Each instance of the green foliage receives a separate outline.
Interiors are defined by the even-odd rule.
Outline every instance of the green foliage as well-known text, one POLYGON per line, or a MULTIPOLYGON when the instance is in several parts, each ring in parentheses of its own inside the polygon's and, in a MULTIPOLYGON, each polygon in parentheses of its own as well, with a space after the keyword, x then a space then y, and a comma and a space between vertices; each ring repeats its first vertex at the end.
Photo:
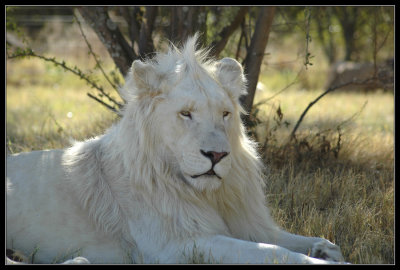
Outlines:
POLYGON ((12 7, 8 6, 6 8, 6 15, 7 13, 6 20, 6 28, 7 30, 16 31, 17 29, 17 25, 13 16, 12 17, 12 13, 15 8, 16 7, 12 7))
MULTIPOLYGON (((330 63, 339 60, 344 60, 346 56, 346 47, 349 46, 349 60, 358 61, 368 61, 372 62, 374 53, 373 47, 374 39, 374 33, 376 33, 376 41, 378 45, 378 58, 383 59, 393 56, 394 40, 394 6, 340 6, 334 7, 326 6, 298 7, 279 7, 275 21, 277 25, 275 29, 279 32, 281 37, 301 32, 305 33, 306 39, 310 36, 318 42, 330 63), (310 21, 309 35, 307 29, 309 19, 310 21), (347 34, 350 38, 346 41, 347 34), (346 44, 351 41, 353 44, 346 44)), ((307 52, 305 54, 307 64, 307 52)))

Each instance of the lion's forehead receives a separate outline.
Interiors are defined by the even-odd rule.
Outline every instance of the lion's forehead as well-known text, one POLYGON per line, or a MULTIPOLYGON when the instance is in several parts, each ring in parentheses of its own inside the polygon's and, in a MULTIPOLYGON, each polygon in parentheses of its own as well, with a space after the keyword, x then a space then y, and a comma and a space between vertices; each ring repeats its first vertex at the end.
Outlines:
POLYGON ((168 96, 171 100, 175 100, 182 103, 183 106, 190 104, 192 104, 196 107, 200 107, 212 109, 213 107, 218 108, 226 107, 224 108, 233 110, 233 106, 232 101, 229 96, 222 87, 219 86, 216 82, 208 81, 208 82, 204 80, 195 82, 188 80, 184 80, 171 90, 168 96))
POLYGON ((188 90, 175 92, 174 94, 170 95, 170 100, 173 102, 176 109, 180 110, 199 111, 203 111, 211 114, 218 113, 223 110, 233 111, 233 107, 234 108, 227 95, 219 92, 213 93, 208 95, 203 92, 195 91, 192 89, 186 89, 188 90))

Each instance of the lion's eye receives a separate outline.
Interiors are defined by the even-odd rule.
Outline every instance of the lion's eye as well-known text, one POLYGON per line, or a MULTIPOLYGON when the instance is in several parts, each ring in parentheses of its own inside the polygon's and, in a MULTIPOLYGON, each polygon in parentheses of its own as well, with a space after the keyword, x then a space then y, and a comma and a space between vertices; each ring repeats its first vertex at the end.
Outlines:
POLYGON ((191 120, 192 117, 190 112, 188 111, 182 111, 181 110, 180 115, 186 118, 190 118, 191 120))
POLYGON ((223 114, 223 118, 225 118, 231 114, 230 112, 226 111, 224 111, 223 114))

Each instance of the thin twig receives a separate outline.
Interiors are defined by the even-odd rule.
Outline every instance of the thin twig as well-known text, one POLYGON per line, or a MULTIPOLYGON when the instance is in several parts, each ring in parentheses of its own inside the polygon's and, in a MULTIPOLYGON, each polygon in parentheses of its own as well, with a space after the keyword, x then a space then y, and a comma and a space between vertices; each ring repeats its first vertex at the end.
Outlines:
POLYGON ((89 52, 93 57, 96 63, 96 67, 98 67, 102 73, 109 84, 117 91, 118 91, 118 87, 111 81, 103 69, 99 60, 98 59, 96 54, 94 53, 91 45, 87 39, 86 35, 84 33, 83 29, 79 20, 76 15, 75 13, 74 15, 75 21, 76 21, 79 27, 81 34, 83 37, 88 47, 89 51, 89 52))
POLYGON ((306 28, 306 50, 305 61, 304 66, 305 64, 306 69, 308 69, 307 65, 311 65, 313 64, 309 61, 312 57, 310 53, 309 52, 309 44, 311 41, 311 37, 309 33, 310 29, 311 13, 311 8, 309 7, 305 9, 306 15, 306 21, 307 19, 306 28))
POLYGON ((230 37, 234 32, 241 24, 245 17, 249 9, 249 7, 245 6, 246 7, 241 7, 236 14, 234 19, 230 22, 230 24, 223 28, 216 36, 220 38, 218 42, 215 40, 211 43, 210 47, 213 47, 212 52, 214 57, 218 57, 218 56, 225 47, 230 37))
POLYGON ((78 76, 83 80, 87 82, 91 87, 96 89, 100 91, 109 101, 117 105, 121 108, 123 104, 121 104, 108 95, 101 86, 99 86, 80 70, 77 68, 71 68, 66 65, 65 61, 59 62, 54 58, 50 58, 34 53, 31 49, 27 49, 27 50, 21 52, 21 51, 11 55, 6 56, 10 59, 22 57, 36 57, 45 61, 50 62, 56 65, 56 66, 60 66, 65 70, 69 71, 78 76))
POLYGON ((253 105, 253 107, 256 107, 260 105, 265 103, 274 98, 291 87, 292 85, 296 84, 300 75, 303 70, 302 68, 298 73, 293 81, 277 92, 271 96, 260 101, 253 105))
POLYGON ((295 139, 295 134, 302 121, 309 109, 323 97, 327 94, 334 91, 335 90, 351 84, 363 84, 367 83, 376 79, 375 77, 370 77, 372 78, 369 78, 360 82, 355 81, 351 81, 335 86, 329 88, 308 105, 301 115, 290 135, 290 139, 295 139))
POLYGON ((89 93, 87 93, 88 96, 96 101, 100 103, 110 110, 117 114, 118 116, 122 116, 120 112, 120 111, 117 110, 113 107, 108 104, 105 103, 105 102, 89 93))
POLYGON ((362 112, 368 103, 368 99, 367 101, 365 101, 360 110, 356 112, 351 116, 347 119, 346 119, 340 123, 339 122, 338 127, 344 126, 345 125, 351 121, 355 118, 359 116, 362 112))
POLYGON ((101 41, 105 46, 111 57, 123 76, 126 76, 128 73, 132 63, 137 57, 133 49, 126 40, 117 24, 111 19, 108 13, 109 9, 107 6, 90 7, 88 6, 78 6, 77 9, 85 20, 91 27, 96 33, 101 41))

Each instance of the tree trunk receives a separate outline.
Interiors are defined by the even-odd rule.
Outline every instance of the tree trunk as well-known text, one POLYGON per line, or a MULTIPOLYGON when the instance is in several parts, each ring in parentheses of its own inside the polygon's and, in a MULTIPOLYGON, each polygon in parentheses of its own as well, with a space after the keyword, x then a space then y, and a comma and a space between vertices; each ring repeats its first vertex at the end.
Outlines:
POLYGON ((96 33, 100 40, 104 44, 113 60, 120 71, 125 77, 134 59, 137 58, 132 48, 125 39, 120 31, 118 27, 111 19, 108 15, 106 7, 79 7, 77 8, 82 16, 96 33))
MULTIPOLYGON (((246 112, 249 113, 251 112, 257 84, 265 49, 267 44, 270 31, 275 12, 276 7, 262 7, 260 11, 259 10, 259 15, 251 41, 250 46, 244 61, 244 71, 247 76, 248 84, 247 90, 249 94, 241 98, 241 102, 246 112)), ((248 116, 244 116, 244 121, 246 125, 248 120, 248 116)))
POLYGON ((170 25, 169 40, 173 42, 174 43, 181 40, 183 36, 183 7, 175 7, 171 9, 170 21, 170 25))
POLYGON ((196 29, 203 34, 199 36, 199 41, 203 48, 207 43, 207 16, 208 12, 207 7, 200 7, 198 12, 197 15, 197 25, 196 29))
MULTIPOLYGON (((119 10, 121 14, 124 18, 126 22, 128 25, 129 32, 129 36, 131 40, 131 47, 134 48, 134 42, 138 43, 140 35, 141 21, 138 19, 143 15, 139 7, 134 7, 130 9, 126 7, 120 7, 119 10)), ((139 54, 139 51, 136 52, 139 54)))
POLYGON ((169 40, 175 44, 179 44, 185 41, 188 37, 193 35, 196 31, 200 32, 199 41, 203 47, 205 45, 207 29, 206 20, 207 16, 207 12, 206 7, 172 7, 170 13, 170 26, 168 36, 169 40))
POLYGON ((320 41, 325 54, 328 58, 329 64, 333 64, 336 59, 336 54, 334 40, 334 33, 331 32, 329 28, 332 24, 332 11, 331 7, 320 7, 316 9, 317 17, 315 22, 317 27, 317 31, 318 37, 320 41), (328 33, 326 38, 325 33, 328 33))
MULTIPOLYGON (((129 27, 129 35, 130 43, 125 39, 117 25, 110 18, 107 11, 107 7, 77 7, 82 16, 96 33, 101 41, 105 46, 122 75, 126 76, 133 61, 139 57, 146 57, 150 53, 155 51, 152 34, 155 27, 157 12, 159 8, 154 6, 147 6, 144 10, 139 8, 127 9, 120 8, 119 11, 128 23, 129 27), (133 49, 136 42, 137 48, 133 49)), ((244 69, 248 82, 248 95, 242 98, 241 102, 245 110, 250 114, 252 106, 261 66, 271 27, 275 12, 276 7, 260 7, 253 35, 251 38, 250 45, 246 48, 247 52, 246 57, 243 62, 244 69)), ((170 23, 169 36, 170 40, 176 43, 176 41, 181 42, 196 30, 203 29, 207 29, 206 24, 207 12, 208 8, 198 7, 182 7, 172 7, 170 11, 170 23)), ((250 9, 249 7, 240 7, 231 23, 228 26, 224 27, 211 44, 213 48, 212 53, 216 58, 225 47, 229 38, 234 32, 244 21, 246 15, 250 9)), ((201 42, 205 42, 206 34, 200 35, 201 42)), ((214 12, 218 15, 220 9, 216 8, 214 12)), ((243 35, 246 45, 247 37, 243 35)))
POLYGON ((145 10, 144 18, 141 24, 141 27, 139 41, 139 55, 144 58, 147 54, 152 53, 155 51, 154 45, 153 43, 152 34, 154 26, 155 19, 157 14, 157 7, 155 6, 149 6, 151 7, 146 7, 146 12, 145 10))
POLYGON ((345 43, 345 61, 352 61, 352 54, 355 49, 354 35, 356 31, 358 16, 359 7, 346 7, 342 8, 336 7, 335 11, 339 21, 342 27, 343 36, 345 43))

